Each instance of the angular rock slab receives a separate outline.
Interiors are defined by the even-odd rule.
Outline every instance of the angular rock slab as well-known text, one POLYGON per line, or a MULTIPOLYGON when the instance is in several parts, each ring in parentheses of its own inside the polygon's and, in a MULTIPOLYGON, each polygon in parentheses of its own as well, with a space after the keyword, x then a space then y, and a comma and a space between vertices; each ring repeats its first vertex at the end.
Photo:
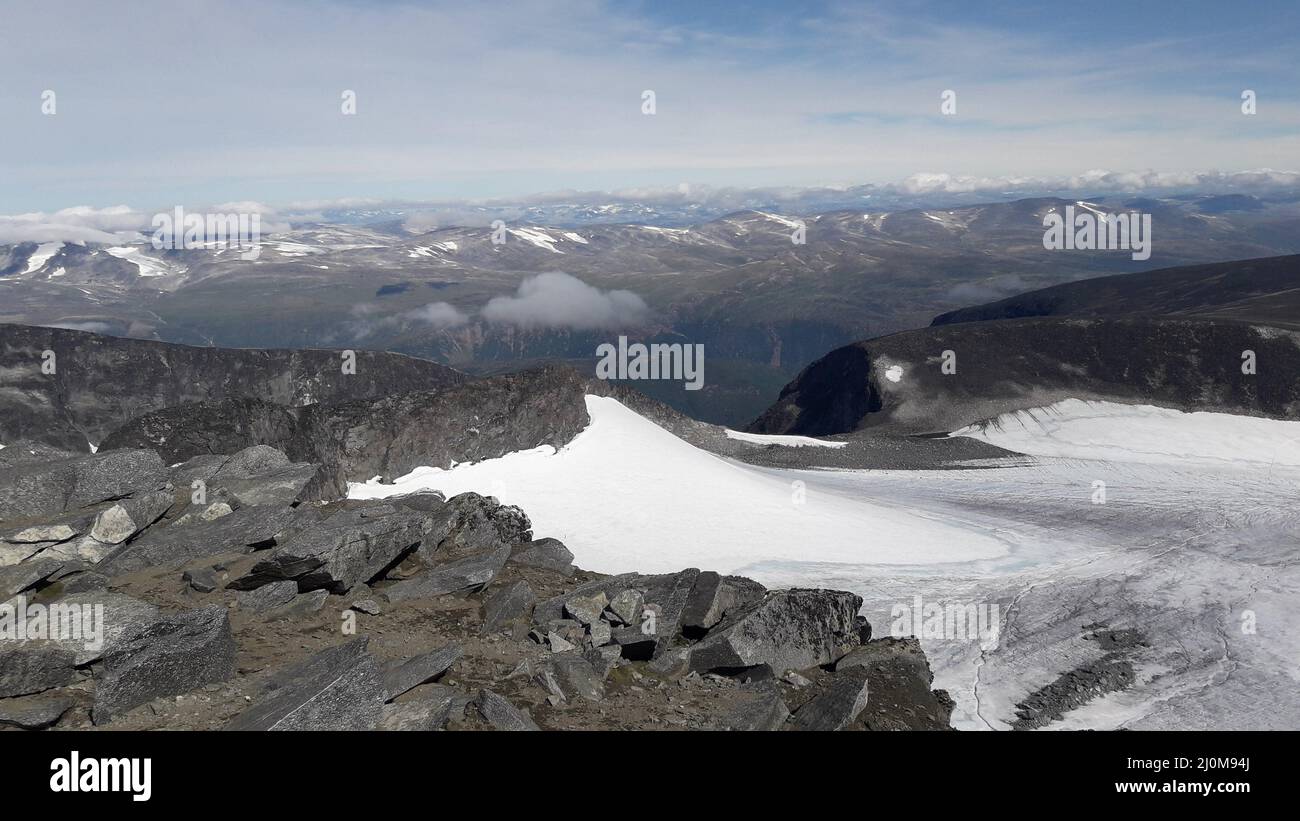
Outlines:
POLYGON ((446 672, 463 654, 462 648, 457 643, 452 643, 428 653, 417 656, 390 667, 384 672, 383 679, 388 701, 392 700, 414 688, 429 681, 446 672))
POLYGON ((580 697, 592 701, 601 701, 604 697, 604 678, 586 658, 574 651, 553 654, 547 661, 548 670, 566 698, 580 697))
POLYGON ((732 731, 775 731, 783 728, 790 716, 790 712, 777 690, 773 687, 766 687, 759 689, 750 689, 739 694, 735 706, 725 714, 721 723, 723 728, 732 731))
POLYGON ((475 703, 481 715, 495 729, 503 731, 536 731, 540 729, 527 713, 516 708, 506 698, 486 689, 481 689, 475 703))
POLYGON ((368 637, 361 636, 327 650, 276 674, 261 697, 226 726, 225 730, 372 730, 377 727, 385 700, 382 676, 377 663, 367 651, 368 637))
POLYGON ((73 699, 63 695, 42 693, 30 696, 0 699, 0 726, 11 726, 27 730, 38 730, 53 726, 76 703, 73 699))
POLYGON ((72 648, 52 641, 11 640, 0 642, 0 698, 32 694, 73 683, 77 676, 75 667, 76 653, 72 648))
POLYGON ((510 555, 510 547, 503 547, 490 553, 478 555, 437 566, 414 577, 395 584, 383 590, 389 601, 394 602, 443 594, 474 591, 487 586, 498 574, 510 555))
POLYGON ((527 582, 521 580, 507 588, 498 591, 484 601, 483 608, 484 615, 481 631, 486 634, 499 631, 511 623, 528 619, 536 602, 536 596, 527 582))
POLYGON ((235 676, 235 646, 226 608, 215 606, 164 617, 138 627, 122 636, 104 657, 103 669, 96 681, 92 717, 96 724, 101 724, 140 705, 161 697, 183 694, 205 685, 227 681, 235 676))
MULTIPOLYGON (((457 703, 456 697, 450 692, 429 698, 420 699, 407 702, 384 704, 377 729, 385 731, 440 731, 446 726, 457 703)), ((460 708, 464 708, 465 699, 459 702, 460 708)))
POLYGON ((274 581, 295 579, 303 592, 319 588, 341 593, 378 575, 424 539, 432 524, 428 514, 387 504, 377 504, 340 512, 309 524, 259 563, 245 576, 231 583, 229 587, 236 589, 251 589, 274 581))
POLYGON ((151 450, 114 450, 92 455, 50 462, 28 463, 0 471, 0 520, 51 515, 77 509, 103 501, 125 497, 137 492, 154 490, 163 483, 166 471, 158 454, 151 450))
POLYGON ((699 575, 682 616, 682 626, 685 630, 706 631, 720 623, 726 616, 762 599, 767 592, 764 586, 748 578, 737 576, 722 576, 712 571, 703 571, 699 575))
POLYGON ((841 672, 837 672, 823 691, 801 707, 793 716, 791 723, 793 729, 808 731, 839 731, 850 725, 862 713, 868 702, 868 671, 861 667, 854 667, 841 672))
POLYGON ((794 589, 769 593, 761 602, 753 604, 710 632, 707 637, 689 649, 689 669, 700 673, 723 668, 741 668, 767 664, 778 676, 788 670, 801 670, 834 662, 858 645, 855 619, 862 602, 860 596, 842 591, 794 589))
POLYGON ((510 563, 553 571, 565 577, 572 575, 576 569, 573 564, 574 554, 559 540, 547 537, 533 541, 511 557, 510 563))

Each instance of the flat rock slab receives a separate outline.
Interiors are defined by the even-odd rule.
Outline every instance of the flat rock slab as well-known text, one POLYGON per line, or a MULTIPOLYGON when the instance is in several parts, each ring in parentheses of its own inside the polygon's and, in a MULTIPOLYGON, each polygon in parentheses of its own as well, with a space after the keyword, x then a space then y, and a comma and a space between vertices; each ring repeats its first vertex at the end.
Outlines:
POLYGON ((459 644, 452 643, 431 652, 417 656, 390 667, 384 673, 383 680, 388 700, 392 700, 412 689, 431 680, 444 673, 460 658, 463 652, 459 644))
POLYGON ((10 726, 28 730, 38 730, 53 726, 76 702, 71 698, 64 695, 44 693, 30 696, 0 699, 0 726, 10 726))
POLYGON ((536 731, 540 729, 527 712, 517 709, 505 697, 486 689, 481 689, 475 703, 480 714, 493 728, 503 731, 536 731))
POLYGON ((236 599, 240 610, 255 613, 263 612, 286 605, 298 595, 298 584, 294 581, 281 581, 270 583, 251 590, 237 590, 236 599))
POLYGON ((215 606, 160 618, 124 634, 104 657, 102 674, 97 677, 92 719, 99 724, 156 698, 186 693, 205 685, 227 681, 235 676, 235 646, 226 609, 215 606))
POLYGON ((385 694, 379 666, 367 651, 368 639, 362 636, 321 652, 300 663, 278 672, 257 701, 227 725, 226 730, 372 730, 377 727, 385 700, 385 694))
POLYGON ((152 527, 108 557, 96 567, 97 571, 110 575, 119 575, 150 567, 178 567, 198 559, 273 545, 279 536, 292 530, 299 522, 311 519, 318 514, 311 510, 272 506, 242 508, 230 514, 208 521, 199 520, 182 525, 152 527))
POLYGON ((489 553, 473 556, 437 566, 410 579, 399 582, 383 590, 389 601, 395 602, 451 593, 466 592, 482 589, 494 579, 509 558, 511 548, 503 547, 489 553))
POLYGON ((49 462, 25 463, 0 472, 0 519, 5 520, 52 515, 144 491, 154 490, 165 481, 166 471, 158 454, 151 450, 114 450, 86 456, 49 462))
POLYGON ((525 581, 520 580, 507 588, 499 590, 484 601, 483 608, 483 621, 481 629, 484 634, 501 630, 512 623, 529 619, 536 601, 536 597, 530 585, 525 581))
POLYGON ((749 688, 737 694, 736 703, 723 717, 721 724, 724 729, 735 731, 775 731, 783 728, 790 716, 789 709, 782 699, 779 692, 773 687, 749 688))
POLYGON ((63 570, 68 562, 57 559, 37 557, 12 566, 0 567, 0 603, 6 602, 14 596, 41 583, 63 570))
POLYGON ((70 684, 78 677, 75 667, 76 653, 72 648, 53 641, 12 640, 0 643, 0 698, 26 695, 70 684))
POLYGON ((458 712, 463 717, 465 707, 473 700, 453 688, 436 685, 430 685, 423 688, 424 697, 400 703, 384 704, 377 729, 388 731, 436 731, 444 729, 450 720, 458 712))
POLYGON ((839 731, 850 725, 866 708, 868 701, 868 671, 862 667, 853 667, 841 672, 837 672, 827 686, 815 697, 798 709, 792 718, 791 725, 793 729, 809 731, 839 731))
POLYGON ((235 589, 251 589, 275 581, 295 579, 301 591, 322 588, 341 593, 376 576, 422 542, 432 525, 430 514, 388 504, 375 504, 343 511, 311 523, 274 550, 245 576, 228 585, 235 589))

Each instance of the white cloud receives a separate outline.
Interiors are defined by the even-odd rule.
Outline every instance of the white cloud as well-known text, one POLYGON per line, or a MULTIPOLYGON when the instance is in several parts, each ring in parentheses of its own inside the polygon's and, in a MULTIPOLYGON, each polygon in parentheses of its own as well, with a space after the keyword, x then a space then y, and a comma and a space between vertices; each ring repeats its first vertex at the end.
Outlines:
POLYGON ((602 291, 566 273, 551 272, 524 279, 514 296, 494 297, 484 307, 481 315, 490 322, 516 325, 522 327, 568 328, 582 330, 635 328, 648 320, 650 311, 644 300, 635 293, 625 290, 602 291))

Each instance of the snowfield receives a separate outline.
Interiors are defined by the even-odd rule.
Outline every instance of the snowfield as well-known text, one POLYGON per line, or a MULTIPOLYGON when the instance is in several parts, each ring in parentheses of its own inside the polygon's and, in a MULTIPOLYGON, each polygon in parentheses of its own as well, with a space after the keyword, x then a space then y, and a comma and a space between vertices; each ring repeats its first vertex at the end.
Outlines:
POLYGON ((792 447, 815 447, 842 448, 846 446, 845 442, 828 441, 805 436, 789 435, 756 434, 725 429, 725 435, 731 439, 757 445, 774 445, 792 447))
POLYGON ((1024 698, 1063 674, 1103 657, 1104 650, 1086 636, 1099 627, 1138 631, 1143 642, 1133 653, 1134 683, 1067 712, 1047 729, 1300 729, 1300 505, 1300 468, 1294 455, 1300 423, 1073 401, 1004 417, 991 424, 956 432, 1035 456, 986 461, 987 469, 930 471, 796 470, 757 467, 721 458, 685 443, 610 398, 587 397, 591 425, 558 453, 548 447, 445 470, 423 467, 389 485, 372 482, 350 486, 350 496, 370 499, 433 487, 449 495, 474 489, 525 509, 537 535, 564 540, 582 568, 605 572, 667 572, 690 566, 750 576, 771 587, 820 586, 855 591, 878 636, 890 634, 896 608, 921 596, 927 602, 998 608, 1000 629, 996 636, 921 637, 935 671, 935 683, 955 698, 954 726, 964 729, 1009 729, 1024 698))
POLYGON ((1200 412, 1191 413, 1145 405, 1131 405, 1070 399, 1050 406, 1005 414, 988 423, 967 427, 950 434, 979 439, 993 445, 1031 455, 1166 464, 1195 462, 1258 467, 1262 465, 1300 466, 1300 426, 1288 421, 1200 412))
POLYGON ((960 521, 916 513, 889 503, 838 497, 808 504, 796 478, 721 458, 686 443, 610 398, 587 396, 586 401, 592 424, 559 452, 547 446, 449 470, 422 467, 388 485, 375 482, 350 486, 349 497, 375 498, 433 488, 449 496, 474 489, 523 508, 533 521, 535 534, 557 537, 573 550, 581 567, 599 572, 669 572, 701 564, 730 573, 757 560, 773 561, 899 564, 962 562, 1005 555, 1009 546, 995 534, 981 532, 960 521))

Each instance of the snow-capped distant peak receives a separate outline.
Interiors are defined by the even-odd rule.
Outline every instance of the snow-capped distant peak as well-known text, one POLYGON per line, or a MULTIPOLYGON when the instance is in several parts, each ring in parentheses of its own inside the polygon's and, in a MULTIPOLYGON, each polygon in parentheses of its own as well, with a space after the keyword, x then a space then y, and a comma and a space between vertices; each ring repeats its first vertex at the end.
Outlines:
POLYGON ((558 254, 563 252, 556 248, 555 245, 559 240, 536 228, 517 228, 509 229, 510 233, 536 246, 558 254))
POLYGON ((28 259, 26 268, 23 274, 30 274, 40 270, 45 264, 63 248, 64 242, 60 241, 41 243, 28 259))

